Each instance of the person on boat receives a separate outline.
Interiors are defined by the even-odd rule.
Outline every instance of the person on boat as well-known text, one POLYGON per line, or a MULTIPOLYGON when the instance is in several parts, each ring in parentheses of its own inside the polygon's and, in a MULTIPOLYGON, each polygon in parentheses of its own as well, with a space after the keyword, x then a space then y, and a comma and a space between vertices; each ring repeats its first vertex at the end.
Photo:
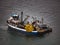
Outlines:
POLYGON ((26 31, 28 32, 32 32, 34 29, 33 25, 29 23, 29 20, 25 26, 26 31))
POLYGON ((39 20, 36 20, 32 22, 32 26, 33 24, 35 31, 36 29, 36 27, 39 26, 40 22, 39 24, 39 20))
POLYGON ((10 17, 7 21, 7 23, 11 24, 10 23, 12 22, 13 18, 14 17, 10 17))
POLYGON ((38 20, 35 21, 31 24, 34 26, 34 30, 40 32, 42 32, 45 31, 40 28, 40 21, 38 20))

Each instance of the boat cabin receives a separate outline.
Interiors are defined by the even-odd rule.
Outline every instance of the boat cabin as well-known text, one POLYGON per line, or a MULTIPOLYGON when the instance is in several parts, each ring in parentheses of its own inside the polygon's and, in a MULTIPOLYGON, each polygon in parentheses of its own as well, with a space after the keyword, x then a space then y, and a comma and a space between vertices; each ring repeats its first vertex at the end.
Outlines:
POLYGON ((16 14, 12 15, 12 16, 14 20, 18 20, 19 19, 19 15, 14 15, 16 14))

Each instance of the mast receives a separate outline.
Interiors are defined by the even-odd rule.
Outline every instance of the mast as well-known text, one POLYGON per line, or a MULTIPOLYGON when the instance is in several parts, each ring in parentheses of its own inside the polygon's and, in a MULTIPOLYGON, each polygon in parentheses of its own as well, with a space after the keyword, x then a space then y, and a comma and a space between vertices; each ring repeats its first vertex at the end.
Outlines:
POLYGON ((23 10, 21 13, 21 22, 23 22, 23 10))

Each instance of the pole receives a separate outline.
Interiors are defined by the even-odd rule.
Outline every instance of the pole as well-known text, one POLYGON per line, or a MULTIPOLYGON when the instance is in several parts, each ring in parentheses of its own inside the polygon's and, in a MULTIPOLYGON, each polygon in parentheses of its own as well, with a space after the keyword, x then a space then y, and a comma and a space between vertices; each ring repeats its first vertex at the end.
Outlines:
POLYGON ((23 12, 21 12, 21 22, 23 22, 23 12))

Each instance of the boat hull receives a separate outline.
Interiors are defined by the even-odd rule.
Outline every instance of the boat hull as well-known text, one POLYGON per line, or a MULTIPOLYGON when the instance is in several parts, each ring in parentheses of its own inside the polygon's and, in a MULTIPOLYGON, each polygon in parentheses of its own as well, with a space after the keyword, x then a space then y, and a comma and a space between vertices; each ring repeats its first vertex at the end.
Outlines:
POLYGON ((47 33, 52 31, 50 30, 48 30, 44 32, 40 32, 34 31, 30 32, 26 32, 26 30, 24 29, 19 28, 8 24, 8 30, 11 31, 20 33, 24 35, 31 35, 32 37, 32 35, 36 36, 41 35, 47 33))

